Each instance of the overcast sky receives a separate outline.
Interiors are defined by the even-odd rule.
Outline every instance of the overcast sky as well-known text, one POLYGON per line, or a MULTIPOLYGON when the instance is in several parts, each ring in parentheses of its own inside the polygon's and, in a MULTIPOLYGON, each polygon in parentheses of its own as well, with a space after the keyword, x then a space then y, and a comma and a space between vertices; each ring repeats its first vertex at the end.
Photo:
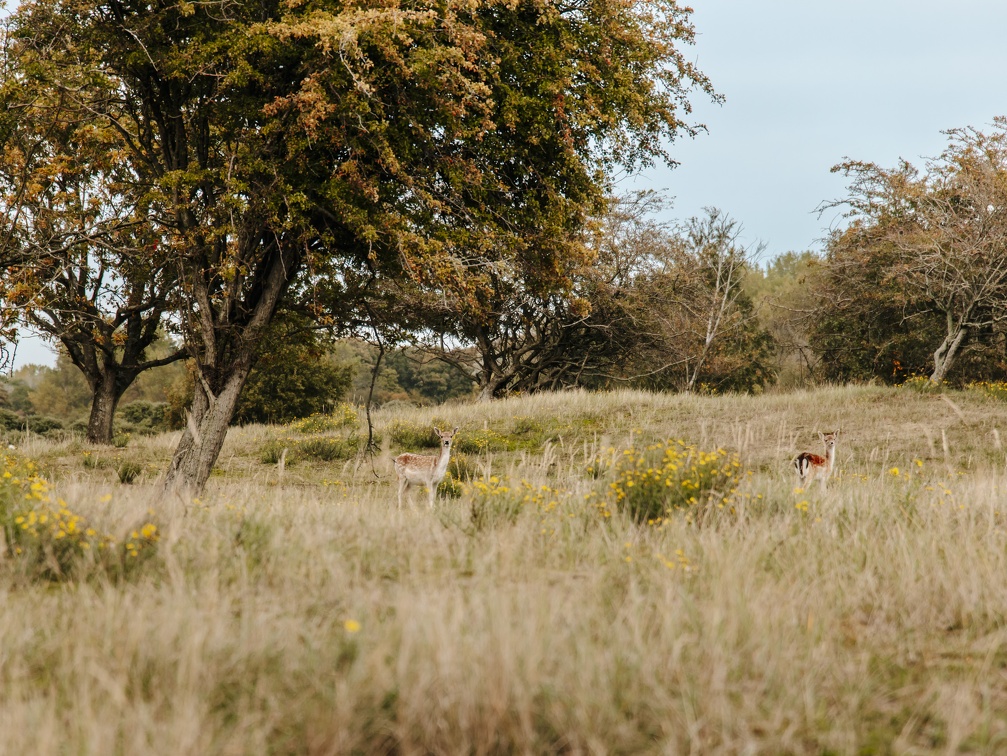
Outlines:
MULTIPOLYGON (((676 199, 667 217, 681 219, 700 213, 705 206, 719 206, 743 224, 745 243, 766 243, 766 258, 791 250, 817 249, 829 226, 839 222, 834 211, 819 218, 814 209, 823 201, 842 196, 845 181, 828 170, 845 156, 891 166, 902 156, 914 162, 939 154, 944 144, 943 129, 968 125, 984 127, 997 115, 1007 115, 1007 3, 1003 0, 807 0, 693 0, 697 45, 687 51, 727 101, 718 107, 696 95, 694 118, 708 126, 709 133, 671 145, 678 168, 658 167, 619 182, 618 189, 652 188, 665 190, 676 199)), ((30 339, 18 348, 17 363, 55 363, 51 350, 30 339)))
POLYGON ((1007 115, 1007 2, 1000 0, 763 0, 694 0, 694 23, 699 35, 691 57, 727 100, 718 107, 695 96, 695 120, 707 124, 710 133, 677 141, 671 149, 678 168, 655 168, 634 179, 621 181, 619 189, 646 187, 665 189, 676 199, 668 217, 683 218, 700 213, 705 206, 718 206, 743 224, 745 241, 766 243, 766 258, 791 250, 818 249, 831 224, 842 223, 835 210, 818 217, 816 206, 844 194, 845 180, 828 169, 846 156, 890 166, 903 156, 916 164, 941 152, 946 140, 941 130, 966 125, 986 127, 996 115, 1007 115))

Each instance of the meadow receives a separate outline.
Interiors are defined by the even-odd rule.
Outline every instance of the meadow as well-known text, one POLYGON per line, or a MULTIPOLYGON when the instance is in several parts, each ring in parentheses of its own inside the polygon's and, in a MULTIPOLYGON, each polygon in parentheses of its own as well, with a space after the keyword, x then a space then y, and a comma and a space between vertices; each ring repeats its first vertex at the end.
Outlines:
POLYGON ((177 439, 173 434, 123 439, 119 448, 90 447, 76 438, 11 437, 0 493, 8 536, 0 579, 0 720, 5 726, 0 752, 45 754, 640 753, 993 753, 1007 750, 1007 449, 1007 406, 995 388, 934 392, 860 385, 756 396, 558 393, 476 404, 375 411, 376 453, 365 454, 367 427, 350 411, 289 426, 233 428, 204 496, 191 500, 161 496, 158 481, 177 439), (433 441, 432 425, 461 426, 451 478, 432 512, 416 491, 412 508, 397 509, 390 457, 433 441), (822 452, 818 432, 841 428, 836 474, 826 491, 797 489, 790 461, 798 451, 822 452), (669 509, 628 509, 656 498, 669 509))

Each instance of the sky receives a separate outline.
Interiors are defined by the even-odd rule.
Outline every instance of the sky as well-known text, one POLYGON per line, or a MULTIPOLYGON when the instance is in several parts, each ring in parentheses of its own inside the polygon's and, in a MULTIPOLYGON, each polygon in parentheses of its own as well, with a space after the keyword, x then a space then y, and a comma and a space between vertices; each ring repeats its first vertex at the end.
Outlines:
MULTIPOLYGON (((941 130, 968 125, 984 128, 998 115, 1007 115, 1007 46, 1002 37, 1007 25, 1007 1, 989 0, 691 0, 698 42, 686 51, 726 101, 715 106, 700 92, 695 92, 693 120, 707 125, 709 131, 694 139, 680 138, 669 147, 678 167, 658 166, 618 180, 617 192, 656 188, 674 199, 666 220, 685 219, 713 206, 726 211, 743 226, 742 241, 749 245, 765 244, 764 261, 788 251, 818 250, 830 228, 843 225, 839 211, 815 212, 822 202, 842 198, 846 184, 841 175, 829 173, 832 166, 846 157, 892 166, 901 156, 917 164, 940 153, 946 141, 941 130)), ((25 339, 18 347, 16 367, 31 362, 54 365, 55 354, 38 340, 25 339)))
POLYGON ((726 101, 716 106, 698 92, 693 98, 695 121, 707 124, 708 134, 677 140, 671 145, 671 156, 680 163, 674 170, 661 166, 619 181, 618 192, 653 187, 675 198, 667 219, 682 219, 702 213, 703 207, 717 206, 742 224, 745 244, 765 243, 764 261, 787 251, 819 250, 830 228, 844 225, 840 210, 815 212, 821 203, 843 197, 847 181, 829 168, 847 157, 893 167, 901 156, 918 165, 940 153, 947 142, 942 130, 963 126, 988 127, 996 115, 1007 115, 1007 46, 1002 37, 1007 25, 1007 3, 1002 0, 762 0, 692 0, 697 40, 689 55, 726 101))

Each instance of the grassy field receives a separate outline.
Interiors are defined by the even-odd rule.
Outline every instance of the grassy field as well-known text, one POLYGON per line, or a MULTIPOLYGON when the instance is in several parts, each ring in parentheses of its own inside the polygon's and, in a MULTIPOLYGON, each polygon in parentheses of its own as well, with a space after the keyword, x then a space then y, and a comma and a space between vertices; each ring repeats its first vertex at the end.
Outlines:
MULTIPOLYGON (((133 437, 124 448, 97 449, 73 439, 16 438, 8 467, 31 457, 50 484, 33 498, 23 470, 6 479, 9 533, 22 527, 13 514, 62 506, 99 535, 60 562, 52 546, 14 538, 0 576, 0 715, 3 753, 159 754, 336 753, 994 753, 1007 751, 1007 460, 1000 436, 1007 431, 1007 404, 978 390, 932 393, 876 387, 844 387, 781 395, 718 397, 568 393, 473 405, 377 412, 380 454, 360 455, 366 432, 350 418, 330 429, 255 427, 232 430, 205 495, 196 501, 159 497, 157 484, 176 437, 133 437), (629 493, 627 460, 662 453, 668 439, 695 446, 735 472, 697 500, 648 525, 629 516, 616 498, 629 493), (455 481, 432 512, 419 491, 411 509, 397 510, 390 459, 433 438, 434 423, 460 427, 455 481), (821 452, 818 431, 841 427, 836 474, 827 492, 797 490, 790 461, 799 450, 821 452)), ((671 444, 683 470, 701 460, 671 444)))

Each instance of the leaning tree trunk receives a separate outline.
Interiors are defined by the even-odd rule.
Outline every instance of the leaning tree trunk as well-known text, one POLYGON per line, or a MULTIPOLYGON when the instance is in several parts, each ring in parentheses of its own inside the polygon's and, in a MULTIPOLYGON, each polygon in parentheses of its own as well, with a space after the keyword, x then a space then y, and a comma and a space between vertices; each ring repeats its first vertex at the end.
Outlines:
POLYGON ((935 384, 944 381, 947 374, 967 333, 967 327, 960 325, 952 329, 949 321, 949 331, 945 339, 934 353, 934 370, 929 380, 935 384))
POLYGON ((186 491, 194 494, 203 490, 222 447, 242 391, 251 370, 251 358, 234 365, 222 383, 222 388, 214 398, 197 379, 193 403, 185 429, 173 456, 164 484, 165 490, 186 491))
MULTIPOLYGON (((222 358, 214 345, 208 365, 198 365, 193 403, 186 425, 165 477, 164 491, 195 495, 203 490, 222 447, 241 394, 253 365, 256 351, 275 312, 281 297, 300 266, 299 252, 295 249, 281 251, 270 259, 260 285, 255 288, 250 307, 252 315, 240 334, 229 334, 241 344, 226 358, 222 358), (208 366, 212 382, 200 370, 208 366)), ((205 319, 208 342, 223 336, 210 317, 209 297, 203 296, 207 304, 199 315, 205 319)))

